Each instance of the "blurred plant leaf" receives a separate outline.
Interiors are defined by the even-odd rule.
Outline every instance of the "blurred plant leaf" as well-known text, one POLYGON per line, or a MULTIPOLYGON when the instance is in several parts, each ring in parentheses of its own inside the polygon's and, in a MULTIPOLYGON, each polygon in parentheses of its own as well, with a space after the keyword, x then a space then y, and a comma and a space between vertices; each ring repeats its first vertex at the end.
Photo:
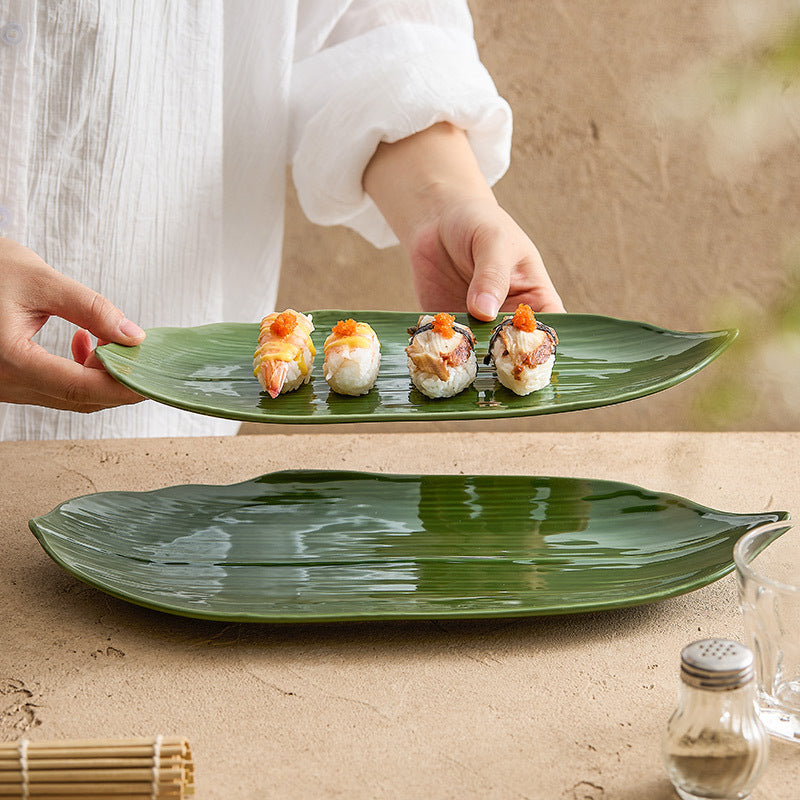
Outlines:
MULTIPOLYGON (((727 298, 714 315, 723 327, 738 327, 741 335, 719 364, 706 390, 697 397, 692 415, 695 425, 706 428, 767 427, 782 429, 800 429, 800 249, 785 260, 785 274, 780 294, 766 306, 759 306, 742 296, 727 298)), ((775 140, 773 136, 779 111, 788 119, 800 103, 800 10, 796 3, 793 8, 765 28, 736 52, 720 58, 706 69, 706 89, 711 88, 713 107, 705 107, 709 126, 726 137, 721 117, 727 116, 727 140, 749 149, 752 156, 775 140)), ((731 156, 735 154, 719 139, 717 146, 729 168, 736 169, 741 163, 731 156)), ((793 136, 798 136, 795 122, 783 127, 793 136)), ((748 5, 750 13, 758 13, 760 6, 748 5)), ((770 180, 769 175, 763 174, 760 180, 770 180)), ((704 91, 697 85, 698 96, 704 91)))
POLYGON ((800 77, 800 16, 792 20, 777 34, 778 38, 774 41, 764 43, 760 42, 740 53, 725 59, 712 70, 711 82, 714 95, 724 108, 734 108, 753 97, 766 86, 776 86, 781 89, 786 89, 800 77))
POLYGON ((711 383, 696 398, 692 416, 695 426, 703 428, 753 427, 753 420, 758 420, 755 427, 763 427, 763 422, 769 419, 770 427, 781 429, 800 429, 800 260, 787 267, 788 279, 784 292, 767 308, 750 308, 740 299, 729 299, 717 316, 724 321, 718 324, 722 327, 739 327, 740 336, 719 364, 711 383))

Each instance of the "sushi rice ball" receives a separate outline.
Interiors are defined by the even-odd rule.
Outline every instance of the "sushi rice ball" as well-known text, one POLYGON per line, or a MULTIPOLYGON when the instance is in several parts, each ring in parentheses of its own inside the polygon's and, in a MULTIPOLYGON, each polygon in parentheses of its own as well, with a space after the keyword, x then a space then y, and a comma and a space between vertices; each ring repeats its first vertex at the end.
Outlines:
POLYGON ((558 337, 554 329, 537 321, 530 305, 520 304, 513 316, 507 316, 493 330, 489 344, 489 350, 483 362, 487 364, 493 362, 500 383, 518 395, 523 396, 546 387, 550 382, 555 359, 558 337))
POLYGON ((272 312, 262 319, 257 348, 254 355, 254 374, 258 379, 262 389, 274 399, 280 394, 295 390, 310 380, 314 360, 316 353, 310 334, 314 329, 312 318, 292 309, 288 309, 283 312, 272 312))
POLYGON ((455 323, 455 318, 446 312, 433 315, 424 315, 420 317, 416 326, 409 329, 410 341, 406 349, 408 369, 412 383, 419 391, 431 398, 453 397, 472 384, 477 374, 477 360, 474 352, 475 338, 469 327, 455 323))
POLYGON ((340 394, 356 396, 368 393, 374 384, 378 373, 381 357, 379 340, 371 326, 365 323, 348 319, 339 321, 332 329, 324 344, 324 360, 323 369, 324 377, 332 390, 340 394))

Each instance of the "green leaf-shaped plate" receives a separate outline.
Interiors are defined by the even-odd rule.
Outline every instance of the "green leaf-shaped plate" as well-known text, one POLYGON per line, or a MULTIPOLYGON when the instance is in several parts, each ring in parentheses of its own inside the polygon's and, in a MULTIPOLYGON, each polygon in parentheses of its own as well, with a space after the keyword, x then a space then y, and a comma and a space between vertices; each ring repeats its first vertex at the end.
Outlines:
MULTIPOLYGON (((411 386, 406 365, 407 328, 417 322, 417 313, 325 310, 311 312, 316 328, 313 337, 318 353, 310 383, 298 390, 273 399, 261 391, 251 366, 258 336, 258 324, 223 323, 191 328, 150 328, 143 344, 131 348, 113 344, 99 347, 96 352, 108 371, 118 380, 142 395, 167 404, 203 414, 246 421, 284 423, 316 423, 461 419, 523 416, 578 410, 621 402, 661 391, 686 379, 719 355, 737 336, 736 330, 691 333, 671 331, 642 323, 584 314, 540 315, 540 320, 556 328, 560 340, 551 386, 522 398, 499 385, 490 367, 481 366, 474 386, 453 398, 430 400, 411 386), (322 375, 322 345, 333 324, 348 316, 371 324, 382 344, 382 366, 374 389, 362 397, 345 397, 331 392, 322 375)), ((479 364, 485 354, 493 325, 456 315, 460 322, 470 324, 477 339, 479 364)))
POLYGON ((32 530, 50 556, 74 576, 117 597, 158 610, 195 617, 237 621, 278 622, 373 619, 518 616, 579 612, 640 604, 684 593, 708 584, 733 570, 732 548, 739 536, 758 523, 787 518, 787 513, 729 514, 706 508, 679 497, 616 482, 570 478, 534 477, 385 475, 334 471, 285 471, 230 486, 182 485, 145 493, 111 492, 78 497, 29 522, 32 530))

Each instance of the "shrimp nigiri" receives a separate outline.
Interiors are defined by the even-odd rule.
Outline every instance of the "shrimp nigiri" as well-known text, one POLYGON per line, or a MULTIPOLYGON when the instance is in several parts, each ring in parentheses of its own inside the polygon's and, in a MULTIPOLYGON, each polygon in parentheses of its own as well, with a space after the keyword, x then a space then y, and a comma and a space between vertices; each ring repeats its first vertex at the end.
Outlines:
POLYGON ((324 359, 323 370, 325 379, 335 392, 346 395, 362 395, 369 392, 376 380, 380 363, 380 344, 377 336, 371 326, 365 323, 349 319, 339 321, 332 329, 324 344, 324 359))
POLYGON ((493 330, 489 344, 488 352, 484 359, 485 365, 493 362, 501 384, 518 395, 524 396, 547 386, 550 382, 558 341, 558 337, 554 329, 536 320, 533 312, 529 305, 520 304, 513 315, 505 317, 493 330))
POLYGON ((292 309, 288 309, 281 313, 273 312, 264 317, 261 323, 257 349, 254 355, 254 374, 258 379, 264 391, 274 398, 281 394, 298 388, 309 381, 316 352, 310 334, 314 329, 312 318, 292 309))
POLYGON ((424 315, 420 317, 416 326, 408 330, 411 337, 409 345, 405 348, 409 373, 414 387, 430 398, 451 397, 462 391, 474 381, 477 373, 477 362, 474 351, 475 338, 469 327, 456 324, 453 315, 440 313, 434 316, 424 315))

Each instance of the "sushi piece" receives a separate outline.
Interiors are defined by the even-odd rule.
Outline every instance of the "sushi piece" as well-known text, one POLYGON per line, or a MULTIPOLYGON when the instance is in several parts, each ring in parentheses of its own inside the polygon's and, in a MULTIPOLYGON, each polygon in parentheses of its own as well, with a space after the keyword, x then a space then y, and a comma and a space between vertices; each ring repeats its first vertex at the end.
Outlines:
POLYGON ((470 328, 456 323, 452 314, 440 313, 434 316, 424 315, 420 317, 416 326, 408 329, 411 339, 406 349, 408 370, 413 384, 421 392, 431 398, 452 397, 472 384, 477 374, 477 362, 474 351, 475 338, 470 328))
POLYGON ((371 326, 365 323, 348 319, 339 321, 332 329, 324 344, 324 360, 323 369, 324 377, 332 390, 340 394, 357 396, 368 393, 374 384, 377 377, 381 357, 379 340, 371 326))
POLYGON ((500 383, 518 395, 524 396, 547 386, 550 382, 558 341, 558 337, 554 329, 536 320, 533 312, 529 305, 520 304, 513 315, 505 317, 493 330, 489 344, 488 352, 484 359, 485 364, 493 363, 500 383))
POLYGON ((280 394, 296 389, 309 381, 316 351, 310 335, 314 328, 311 317, 289 308, 281 313, 273 312, 262 319, 257 348, 254 355, 254 374, 258 379, 263 390, 274 399, 280 394))

